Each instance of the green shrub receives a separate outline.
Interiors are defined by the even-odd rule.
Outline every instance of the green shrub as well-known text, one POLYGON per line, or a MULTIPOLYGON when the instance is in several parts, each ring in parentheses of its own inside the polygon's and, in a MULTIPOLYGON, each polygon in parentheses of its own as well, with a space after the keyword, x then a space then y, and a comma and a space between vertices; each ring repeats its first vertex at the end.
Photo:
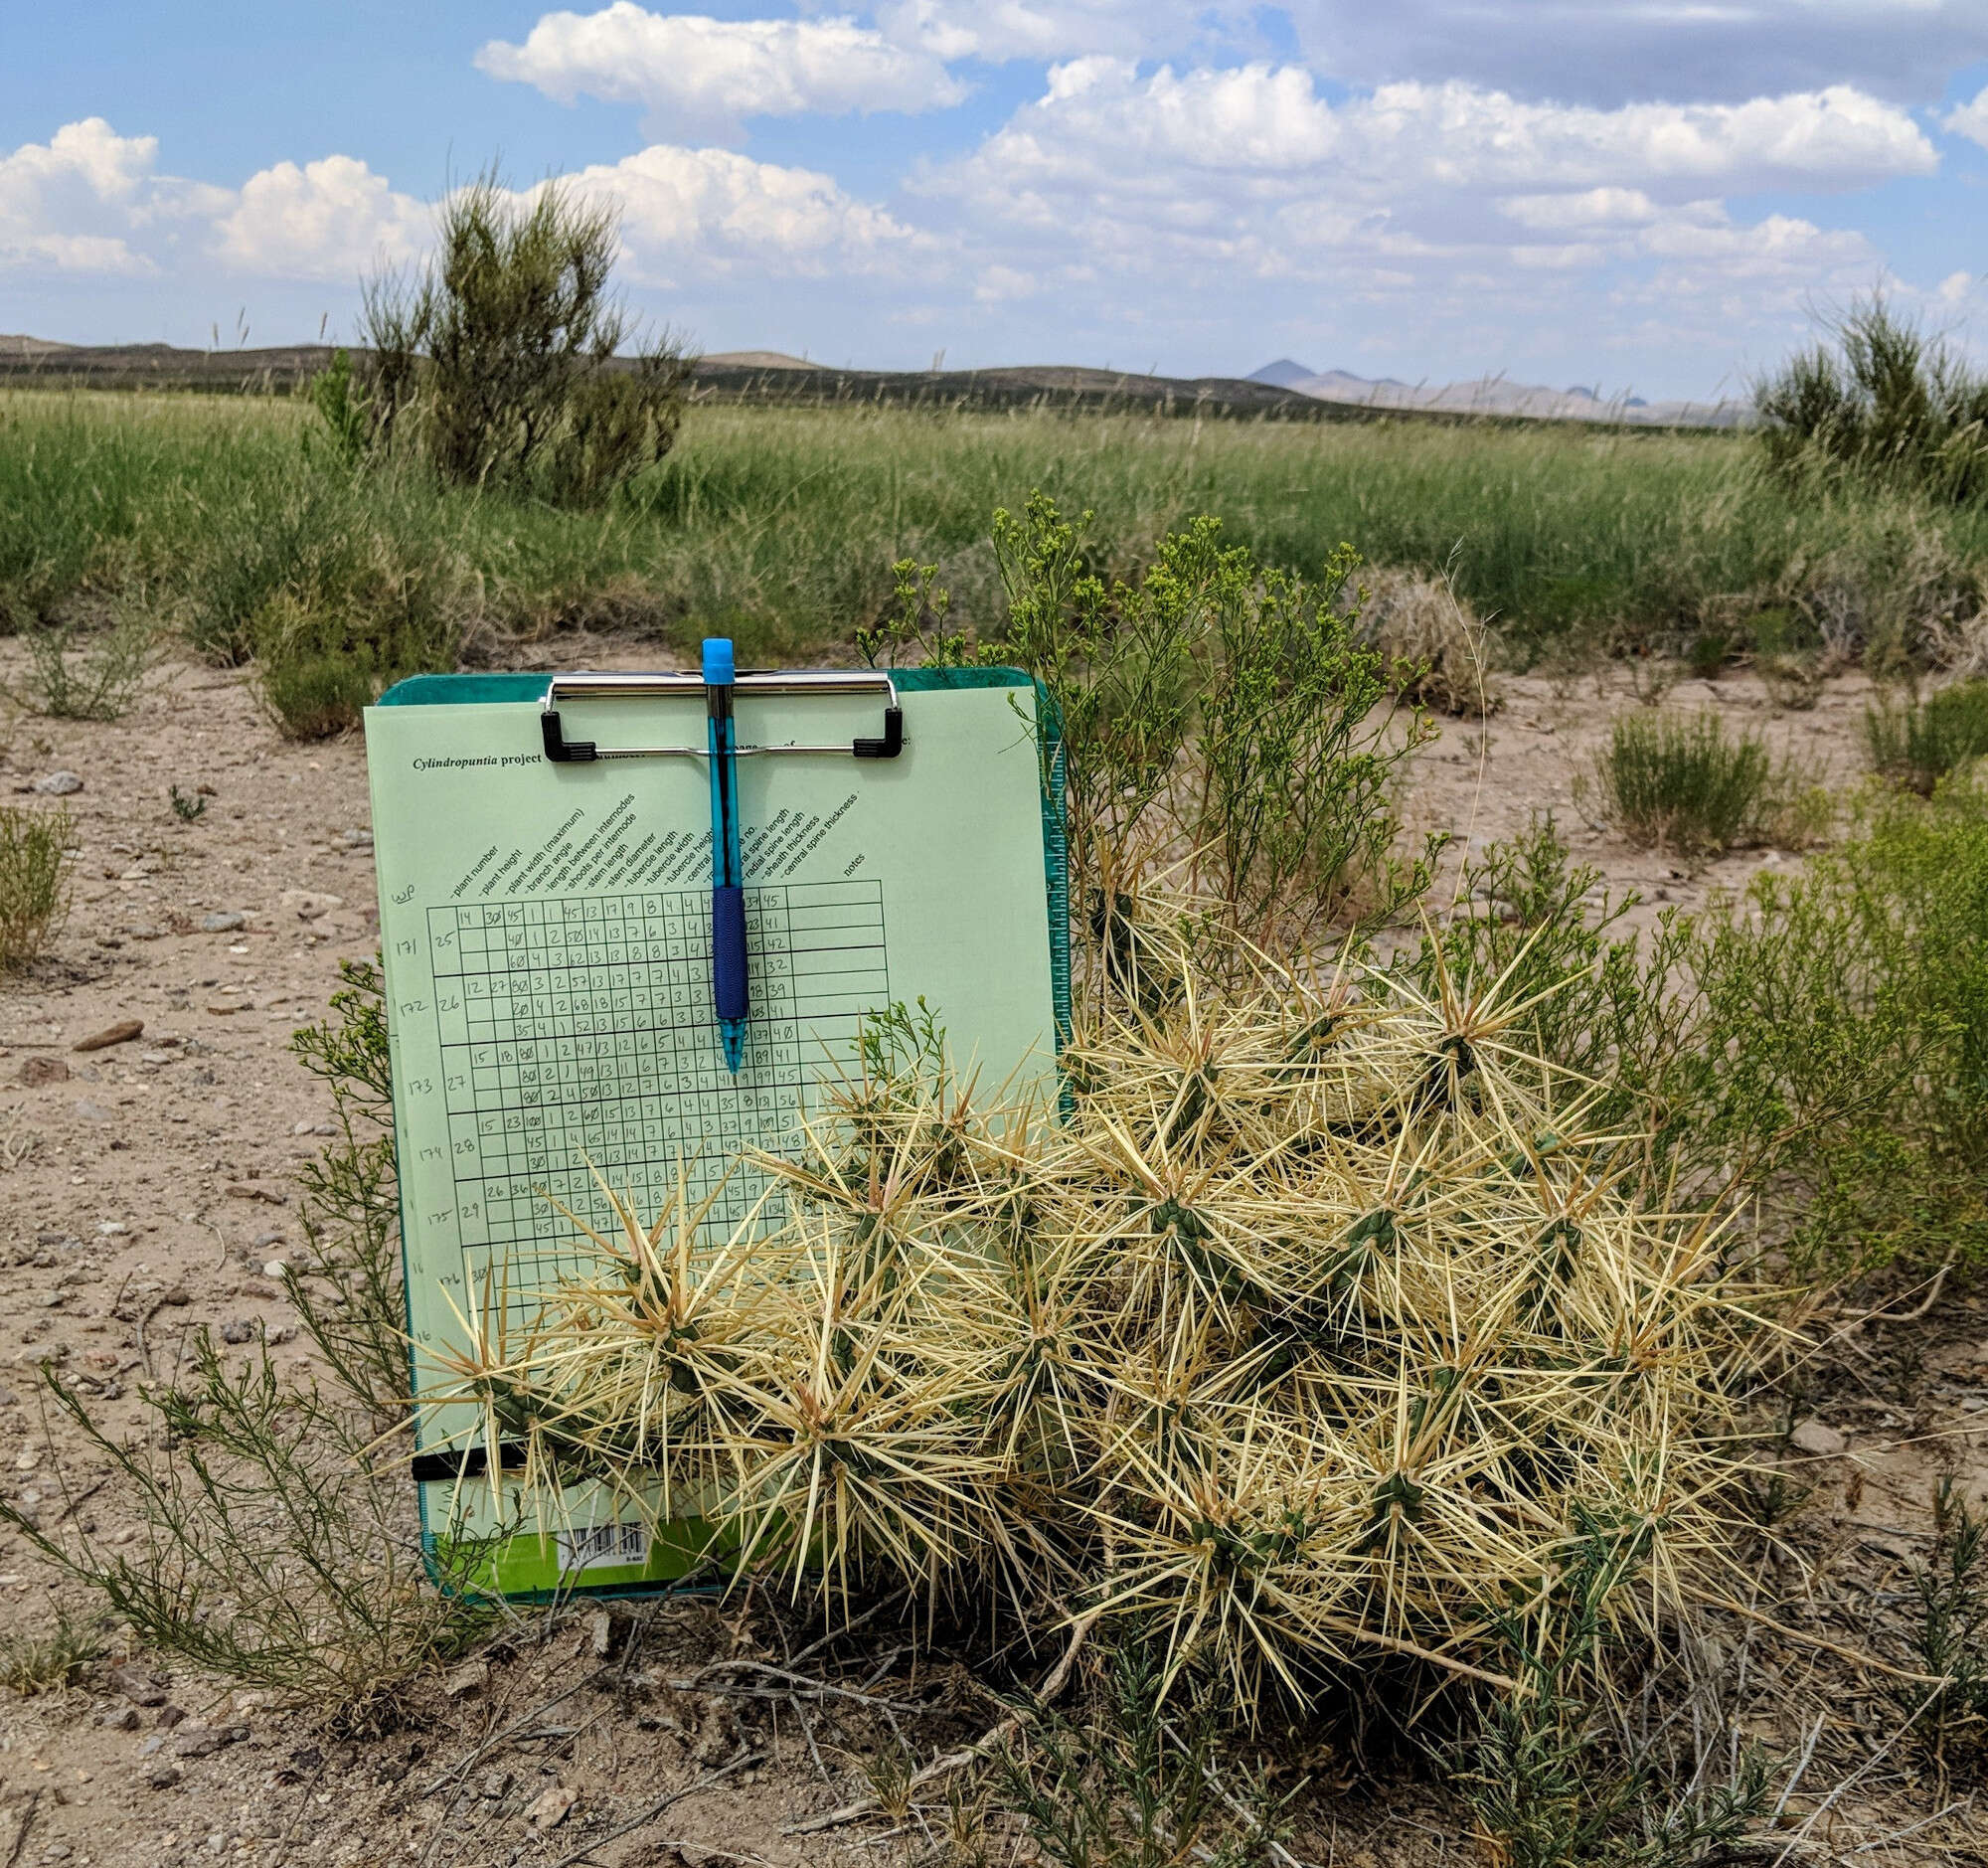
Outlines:
POLYGON ((467 486, 507 485, 559 505, 591 505, 669 454, 681 418, 689 366, 681 345, 666 333, 626 358, 617 356, 633 327, 607 290, 620 236, 613 211, 586 201, 568 182, 548 181, 522 203, 488 170, 447 197, 437 211, 437 257, 416 277, 377 274, 365 291, 372 383, 362 397, 328 374, 317 404, 340 447, 363 427, 379 447, 410 445, 448 481, 467 486))
POLYGON ((16 971, 42 955, 61 930, 69 909, 69 848, 75 824, 67 809, 41 812, 23 808, 0 806, 0 970, 16 971))
POLYGON ((414 673, 446 671, 457 666, 466 584, 446 560, 407 563, 382 548, 369 564, 348 571, 343 587, 322 591, 282 589, 257 610, 249 631, 261 695, 287 737, 318 740, 358 726, 362 713, 389 684, 414 673))
POLYGON ((1621 715, 1613 722, 1609 745, 1596 761, 1596 771, 1604 811, 1632 841, 1693 854, 1715 853, 1797 827, 1793 816, 1800 803, 1798 778, 1790 767, 1776 764, 1764 743, 1752 734, 1730 738, 1716 713, 1687 719, 1657 711, 1621 715))
POLYGON ((1879 294, 1854 305, 1830 330, 1832 341, 1799 354, 1754 387, 1755 409, 1763 419, 1762 439, 1770 465, 1788 481, 1811 482, 1845 474, 1902 485, 1958 506, 1988 500, 1988 378, 1975 373, 1956 349, 1895 313, 1879 294))
POLYGON ((29 700, 36 710, 51 717, 104 721, 121 718, 136 698, 151 658, 155 632, 141 616, 127 612, 107 628, 93 632, 78 644, 79 631, 68 621, 32 625, 24 632, 30 660, 29 700))
POLYGON ((1882 701, 1865 713, 1865 736, 1874 766, 1883 777, 1929 797, 1938 783, 1967 763, 1988 754, 1988 679, 1960 681, 1932 693, 1923 700, 1908 696, 1882 701))
POLYGON ((1434 730, 1419 708, 1387 709, 1389 662, 1361 639, 1351 580, 1360 560, 1343 545, 1314 579, 1261 567, 1245 549, 1224 544, 1220 521, 1202 516, 1158 541, 1145 574, 1109 585, 1090 568, 1088 512, 1073 523, 1039 490, 1020 515, 995 513, 995 546, 1008 602, 1007 629, 976 646, 947 629, 948 602, 931 566, 898 565, 898 616, 857 638, 868 657, 913 652, 938 663, 976 658, 1026 667, 1043 681, 1062 726, 1062 777, 1077 923, 1109 957, 1130 934, 1123 908, 1142 883, 1164 868, 1189 876, 1200 895, 1221 904, 1232 926, 1299 945, 1344 914, 1382 919, 1426 887, 1433 848, 1402 861, 1391 794, 1406 757, 1434 730))

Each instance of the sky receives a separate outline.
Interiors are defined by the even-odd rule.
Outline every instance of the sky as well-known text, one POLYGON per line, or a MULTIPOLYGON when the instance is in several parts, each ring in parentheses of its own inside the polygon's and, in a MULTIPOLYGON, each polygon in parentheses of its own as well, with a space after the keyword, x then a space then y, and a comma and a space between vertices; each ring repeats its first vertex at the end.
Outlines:
POLYGON ((891 0, 865 7, 755 2, 684 14, 626 1, 564 12, 499 0, 213 0, 52 7, 0 0, 0 329, 75 342, 280 343, 357 334, 362 277, 427 252, 434 202, 491 162, 521 194, 557 174, 617 209, 630 307, 710 352, 762 347, 865 368, 1073 363, 1184 376, 1242 374, 1274 358, 1420 383, 1490 375, 1652 398, 1733 396, 1853 298, 1878 290, 1988 362, 1988 0, 891 0))

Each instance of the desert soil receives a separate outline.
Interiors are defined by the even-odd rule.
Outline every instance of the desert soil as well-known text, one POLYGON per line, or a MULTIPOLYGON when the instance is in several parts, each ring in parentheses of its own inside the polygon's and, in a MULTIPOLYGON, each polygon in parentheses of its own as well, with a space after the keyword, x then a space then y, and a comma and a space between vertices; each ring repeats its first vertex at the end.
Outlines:
MULTIPOLYGON (((130 1510, 79 1434, 40 1405, 38 1365, 57 1361, 114 1437, 153 1432, 138 1386, 170 1378, 191 1330, 268 1341, 300 1373, 310 1358, 270 1269, 297 1240, 295 1170, 323 1144, 329 1100, 285 1050, 294 1028, 323 1016, 341 958, 372 955, 377 930, 363 744, 286 744, 238 674, 171 664, 124 720, 92 725, 17 713, 0 733, 0 782, 40 807, 39 781, 74 772, 74 911, 51 958, 0 988, 0 1488, 52 1529, 74 1522, 113 1548, 136 1535, 130 1510), (143 1031, 99 1050, 82 1043, 128 1020, 143 1031), (172 786, 206 804, 192 823, 170 808, 172 786)), ((786 1826, 864 1792, 900 1713, 854 1699, 816 1706, 717 1698, 668 1686, 717 1656, 777 1663, 812 1637, 799 1617, 750 1601, 596 1608, 523 1624, 466 1674, 425 1691, 418 1718, 382 1738, 342 1739, 316 1718, 145 1654, 65 1694, 0 1698, 0 1867, 221 1859, 264 1863, 872 1862, 926 1852, 949 1821, 941 1798, 887 1840, 879 1820, 797 1837, 786 1826)), ((1888 1640, 1928 1524, 1927 1486, 1944 1461, 1980 1495, 1988 1324, 1978 1297, 1944 1291, 1923 1319, 1856 1325, 1811 1371, 1793 1461, 1811 1504, 1763 1550, 1760 1572, 1796 1641, 1735 1617, 1749 1730, 1811 1763, 1791 1806, 1803 1810, 1850 1779, 1793 1860, 1834 1859, 1924 1817, 1936 1819, 1859 1861, 1982 1861, 1984 1832, 1895 1744, 1891 1681, 1838 1652, 1888 1640)), ((1625 685, 1506 680, 1507 707, 1486 727, 1455 723, 1417 760, 1409 820, 1485 843, 1547 808, 1610 886, 1689 907, 1797 855, 1754 850, 1697 870, 1623 845, 1593 821, 1579 778, 1611 712, 1636 704, 1625 685)), ((1466 1820, 1438 1783, 1375 1783, 1344 1756, 1316 1755, 1292 1849, 1303 1862, 1359 1864, 1471 1859, 1466 1820)), ((999 1715, 984 1668, 913 1663, 888 1618, 811 1659, 903 1707, 903 1743, 922 1757, 974 1734, 999 1715)), ((1863 687, 1841 679, 1811 712, 1777 713, 1751 679, 1737 675, 1671 695, 1760 727, 1840 792, 1857 782, 1863 687)), ((0 1638, 49 1628, 59 1603, 86 1609, 20 1538, 0 1530, 0 1638)), ((562 665, 640 666, 641 657, 597 642, 564 650, 562 665)), ((0 643, 0 681, 18 692, 19 661, 0 643)))

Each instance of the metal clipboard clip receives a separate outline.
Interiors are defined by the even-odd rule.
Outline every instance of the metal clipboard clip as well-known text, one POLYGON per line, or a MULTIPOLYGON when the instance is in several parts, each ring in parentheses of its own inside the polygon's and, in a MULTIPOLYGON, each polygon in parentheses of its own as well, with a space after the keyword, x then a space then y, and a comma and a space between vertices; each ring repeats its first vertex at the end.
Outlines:
MULTIPOLYGON (((708 745, 689 745, 611 748, 589 741, 569 741, 564 737, 558 704, 561 698, 702 698, 706 687, 700 672, 631 674, 597 673, 554 676, 542 704, 541 724, 546 758, 553 763, 588 763, 601 760, 661 757, 710 758, 708 745)), ((905 744, 903 718, 895 683, 889 671, 743 672, 735 680, 739 696, 877 693, 886 697, 883 737, 828 744, 742 745, 736 748, 736 757, 796 754, 850 756, 859 759, 897 759, 905 744)))

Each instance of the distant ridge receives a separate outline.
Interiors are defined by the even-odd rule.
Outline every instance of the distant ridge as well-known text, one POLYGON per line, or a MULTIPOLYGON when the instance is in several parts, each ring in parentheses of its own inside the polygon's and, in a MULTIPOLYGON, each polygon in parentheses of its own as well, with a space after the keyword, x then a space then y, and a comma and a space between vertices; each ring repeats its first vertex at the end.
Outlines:
MULTIPOLYGON (((830 368, 772 350, 711 353, 696 362, 689 389, 693 401, 823 407, 865 405, 959 410, 1039 409, 1067 413, 1139 413, 1213 419, 1247 419, 1324 423, 1410 419, 1443 423, 1474 420, 1512 421, 1567 413, 1512 401, 1508 385, 1478 386, 1498 391, 1449 400, 1459 386, 1430 395, 1391 381, 1374 382, 1334 371, 1288 387, 1256 377, 1176 379, 1058 364, 959 371, 872 371, 830 368)), ((163 345, 74 346, 17 334, 0 338, 0 382, 221 393, 296 391, 329 365, 335 351, 322 344, 255 349, 202 350, 163 345)), ((1583 398, 1584 419, 1661 425, 1674 404, 1627 412, 1583 398)), ((1561 392, 1521 391, 1518 396, 1554 399, 1561 392)), ((1269 369, 1304 369, 1285 358, 1269 369)))
POLYGON ((1252 373, 1250 379, 1329 403, 1375 409, 1545 420, 1601 422, 1642 425, 1726 427, 1747 421, 1750 410, 1741 403, 1699 404, 1681 401, 1651 403, 1636 397, 1601 398, 1597 390, 1575 385, 1565 390, 1515 383, 1501 377, 1488 377, 1436 386, 1411 386, 1394 378, 1369 379, 1339 370, 1311 374, 1293 360, 1284 357, 1252 373))

